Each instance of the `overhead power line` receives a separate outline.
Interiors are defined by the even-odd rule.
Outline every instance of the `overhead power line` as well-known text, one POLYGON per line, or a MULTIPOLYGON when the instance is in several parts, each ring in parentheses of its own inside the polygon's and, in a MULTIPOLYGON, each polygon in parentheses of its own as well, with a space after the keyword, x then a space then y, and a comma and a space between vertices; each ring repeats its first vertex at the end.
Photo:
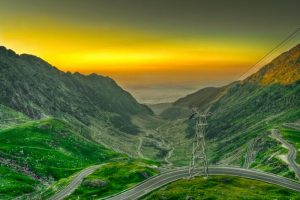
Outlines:
POLYGON ((251 74, 248 73, 252 72, 252 70, 256 68, 259 63, 260 63, 273 53, 278 49, 291 40, 300 32, 300 28, 297 28, 296 30, 291 33, 286 37, 277 45, 272 49, 265 55, 253 65, 252 65, 248 71, 241 76, 238 80, 242 80, 246 78, 248 78, 246 77, 251 74))

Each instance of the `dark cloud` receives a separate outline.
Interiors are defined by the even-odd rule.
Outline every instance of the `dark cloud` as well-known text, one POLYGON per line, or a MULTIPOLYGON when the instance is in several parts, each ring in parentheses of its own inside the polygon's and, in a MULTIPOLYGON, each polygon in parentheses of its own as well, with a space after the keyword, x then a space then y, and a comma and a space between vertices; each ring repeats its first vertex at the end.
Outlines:
POLYGON ((207 1, 199 0, 53 0, 49 1, 33 0, 2 0, 0 3, 0 11, 2 6, 2 8, 18 15, 40 15, 58 18, 76 23, 92 24, 96 26, 102 23, 131 27, 135 27, 150 31, 155 31, 174 32, 174 34, 191 34, 215 32, 230 32, 234 31, 241 32, 280 32, 294 29, 299 26, 300 12, 299 13, 300 0, 254 0, 250 1, 242 0, 211 0, 207 1))

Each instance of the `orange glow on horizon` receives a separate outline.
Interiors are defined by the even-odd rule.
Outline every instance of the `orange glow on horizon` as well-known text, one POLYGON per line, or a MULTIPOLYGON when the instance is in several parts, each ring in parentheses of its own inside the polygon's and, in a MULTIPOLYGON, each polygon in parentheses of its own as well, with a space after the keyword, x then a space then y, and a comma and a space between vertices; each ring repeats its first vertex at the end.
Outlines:
POLYGON ((143 77, 155 76, 155 84, 162 83, 169 79, 174 79, 183 84, 190 81, 188 77, 204 74, 209 77, 221 75, 225 77, 232 77, 243 73, 262 53, 263 49, 252 46, 252 41, 242 42, 237 38, 232 39, 224 38, 216 38, 209 36, 202 36, 191 38, 170 37, 169 35, 161 35, 149 34, 133 30, 122 28, 109 28, 79 27, 68 24, 60 24, 48 21, 47 25, 41 24, 32 24, 32 26, 21 26, 16 30, 15 26, 3 21, 0 37, 1 44, 16 51, 18 53, 29 53, 40 57, 63 71, 79 72, 85 74, 96 73, 115 78, 125 86, 131 85, 154 84, 151 80, 142 82, 131 80, 134 76, 133 74, 137 74, 143 77), (184 77, 176 78, 176 74, 180 75, 184 74, 184 77), (169 73, 172 77, 168 78, 169 73))

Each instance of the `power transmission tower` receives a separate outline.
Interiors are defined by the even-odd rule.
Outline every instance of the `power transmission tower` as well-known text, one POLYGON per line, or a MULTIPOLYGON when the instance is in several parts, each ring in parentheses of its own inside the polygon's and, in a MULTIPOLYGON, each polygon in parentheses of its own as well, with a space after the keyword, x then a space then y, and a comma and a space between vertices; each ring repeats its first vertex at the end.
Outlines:
POLYGON ((212 113, 202 112, 201 114, 198 109, 194 108, 193 109, 193 113, 190 118, 191 119, 196 119, 195 132, 195 134, 193 143, 192 156, 189 169, 190 178, 193 178, 197 173, 194 172, 197 167, 201 167, 203 170, 204 175, 207 177, 208 175, 208 164, 206 152, 205 134, 206 130, 207 122, 206 118, 212 113))

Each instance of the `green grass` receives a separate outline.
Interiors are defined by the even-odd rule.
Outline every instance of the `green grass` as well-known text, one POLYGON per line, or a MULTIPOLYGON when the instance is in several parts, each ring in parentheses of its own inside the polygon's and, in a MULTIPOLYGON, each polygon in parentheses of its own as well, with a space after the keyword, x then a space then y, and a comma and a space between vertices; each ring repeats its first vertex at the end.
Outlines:
POLYGON ((44 198, 48 197, 61 188, 66 186, 72 180, 72 176, 81 170, 91 165, 108 163, 92 175, 86 178, 81 187, 74 194, 86 197, 91 195, 101 196, 109 195, 123 190, 159 172, 148 166, 159 166, 158 162, 139 159, 130 159, 122 154, 116 153, 94 142, 83 137, 79 134, 67 123, 61 120, 51 118, 43 120, 29 122, 6 129, 0 130, 0 158, 10 163, 9 166, 18 170, 23 167, 32 173, 44 179, 48 182, 52 183, 51 187, 47 187, 43 183, 23 175, 22 172, 7 173, 8 168, 0 167, 0 190, 1 198, 8 199, 7 195, 24 197, 28 195, 33 198, 39 197, 40 195, 44 198), (93 187, 93 181, 99 179, 104 180, 108 184, 99 190, 93 187), (36 187, 37 183, 39 186, 38 191, 36 187))
POLYGON ((211 176, 207 179, 200 177, 196 178, 192 180, 183 179, 172 183, 157 190, 140 199, 147 200, 185 200, 189 199, 198 200, 208 199, 213 200, 224 200, 228 199, 233 200, 254 200, 261 199, 268 200, 266 199, 289 200, 296 200, 300 199, 300 194, 294 191, 277 186, 262 182, 248 179, 242 178, 223 176, 211 176))
POLYGON ((106 164, 84 179, 82 183, 78 189, 76 189, 72 195, 67 198, 70 199, 94 199, 111 195, 117 193, 133 186, 149 177, 154 175, 158 173, 157 169, 148 167, 149 164, 153 165, 157 164, 155 162, 129 159, 131 160, 125 161, 114 162, 106 164))
MULTIPOLYGON (((16 170, 9 180, 4 178, 0 179, 1 194, 18 195, 23 195, 35 191, 34 187, 38 181, 27 177, 23 175, 20 169, 24 168, 49 183, 68 177, 82 169, 91 165, 105 163, 112 159, 125 157, 123 155, 114 152, 92 141, 88 140, 73 130, 71 126, 62 120, 54 119, 46 119, 44 120, 27 122, 7 129, 0 130, 0 158, 8 162, 9 167, 16 170)), ((6 176, 6 172, 1 167, 0 177, 6 176)), ((40 187, 45 187, 44 181, 40 183, 40 187)))
POLYGON ((80 171, 76 173, 75 173, 70 176, 66 178, 63 178, 57 181, 53 184, 45 188, 41 191, 35 192, 37 193, 32 193, 31 199, 38 199, 38 197, 41 197, 43 199, 47 199, 53 195, 57 192, 61 190, 71 183, 71 182, 80 171))
POLYGON ((12 170, 8 167, 0 165, 0 199, 11 199, 18 196, 26 193, 30 193, 34 191, 36 186, 40 183, 30 177, 23 175, 17 172, 12 170))
POLYGON ((17 124, 23 123, 30 120, 28 117, 21 113, 13 110, 13 109, 7 107, 0 104, 0 129, 1 129, 13 126, 17 124))
MULTIPOLYGON (((300 131, 296 130, 293 130, 284 128, 280 130, 282 134, 284 139, 285 139, 290 143, 297 149, 300 149, 300 131)), ((299 165, 300 161, 300 154, 299 152, 297 154, 296 161, 299 165)))
POLYGON ((278 155, 283 154, 287 154, 288 152, 286 148, 280 147, 281 143, 280 143, 274 139, 269 137, 264 137, 258 145, 257 147, 258 151, 255 161, 252 163, 251 168, 252 168, 272 173, 286 177, 291 178, 295 178, 295 176, 294 172, 290 171, 289 166, 277 157, 278 155))
POLYGON ((104 162, 118 155, 110 150, 107 149, 84 138, 72 131, 71 127, 63 121, 55 119, 46 119, 48 120, 36 121, 27 123, 11 128, 0 131, 0 157, 10 160, 16 161, 19 165, 28 167, 38 175, 43 177, 47 177, 56 180, 66 177, 79 170, 89 165, 104 162))

